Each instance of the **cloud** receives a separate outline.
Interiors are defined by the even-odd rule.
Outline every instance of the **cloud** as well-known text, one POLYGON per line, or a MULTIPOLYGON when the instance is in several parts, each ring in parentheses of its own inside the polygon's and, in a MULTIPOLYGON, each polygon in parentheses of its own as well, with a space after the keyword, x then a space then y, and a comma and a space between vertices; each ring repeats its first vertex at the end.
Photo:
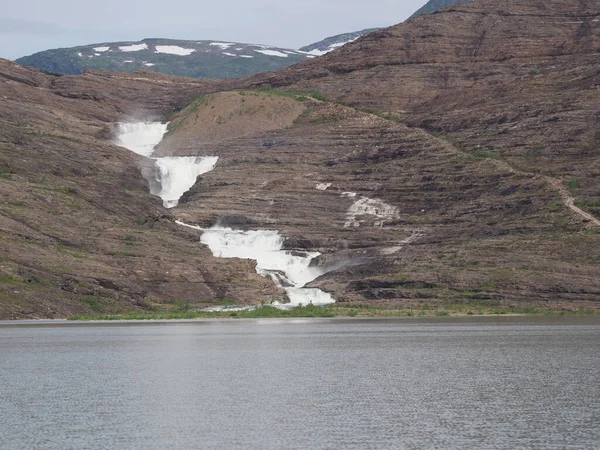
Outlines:
POLYGON ((45 36, 61 34, 63 32, 60 27, 48 22, 34 21, 23 19, 4 18, 0 17, 0 34, 23 34, 45 36))

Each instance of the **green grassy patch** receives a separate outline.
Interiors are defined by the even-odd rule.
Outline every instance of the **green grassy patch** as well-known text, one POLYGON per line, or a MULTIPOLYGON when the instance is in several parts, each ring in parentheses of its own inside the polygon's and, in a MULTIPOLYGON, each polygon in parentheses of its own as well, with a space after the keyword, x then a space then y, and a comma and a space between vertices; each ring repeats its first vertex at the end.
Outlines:
POLYGON ((314 306, 313 304, 305 306, 298 306, 288 310, 282 310, 269 305, 248 311, 220 311, 216 312, 200 311, 187 311, 183 308, 177 306, 170 311, 159 312, 155 311, 130 313, 129 314, 101 315, 81 315, 69 317, 69 320, 157 320, 180 319, 213 318, 296 318, 335 317, 335 312, 329 307, 314 306))
POLYGON ((27 284, 23 281, 17 278, 10 275, 0 275, 0 284, 17 285, 24 285, 27 284))
POLYGON ((478 150, 470 153, 471 156, 478 158, 483 158, 494 159, 498 160, 501 159, 501 155, 497 153, 490 150, 486 150, 484 149, 482 150, 478 150))
MULTIPOLYGON (((72 316, 68 320, 165 320, 188 319, 226 319, 295 318, 369 317, 432 317, 471 316, 530 315, 558 316, 571 315, 594 315, 599 314, 591 309, 581 308, 570 310, 558 310, 525 305, 503 305, 497 301, 466 301, 458 303, 425 304, 406 306, 389 307, 364 304, 335 304, 327 306, 316 306, 312 305, 300 306, 287 310, 282 310, 268 305, 249 311, 192 311, 188 303, 176 302, 170 311, 147 311, 123 314, 100 314, 72 316)), ((100 311, 101 303, 89 301, 90 307, 96 311, 100 311)))
POLYGON ((98 300, 96 297, 88 295, 83 298, 84 302, 88 304, 93 311, 98 312, 102 311, 104 307, 104 303, 98 300))
POLYGON ((584 199, 582 200, 578 200, 574 203, 578 206, 584 208, 600 208, 600 199, 584 199))
POLYGON ((324 102, 328 101, 326 96, 321 92, 317 90, 299 91, 285 91, 273 89, 262 89, 260 90, 254 91, 266 95, 290 98, 299 101, 304 101, 309 99, 313 99, 324 102))

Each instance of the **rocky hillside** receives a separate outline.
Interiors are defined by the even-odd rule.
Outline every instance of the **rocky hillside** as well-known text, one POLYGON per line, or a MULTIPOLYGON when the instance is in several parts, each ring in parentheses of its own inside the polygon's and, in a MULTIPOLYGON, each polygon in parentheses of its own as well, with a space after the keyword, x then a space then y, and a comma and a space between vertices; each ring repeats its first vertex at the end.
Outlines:
POLYGON ((82 76, 53 76, 0 59, 0 92, 4 107, 0 109, 0 319, 19 318, 65 317, 74 313, 106 312, 169 306, 184 302, 206 304, 237 301, 253 302, 260 298, 282 299, 282 294, 267 280, 255 274, 252 262, 237 260, 217 261, 207 249, 197 246, 196 240, 173 223, 171 212, 165 209, 158 198, 149 195, 147 182, 140 173, 150 164, 148 160, 111 143, 114 125, 118 119, 151 119, 165 116, 211 86, 203 81, 157 75, 137 76, 95 73, 82 76))
POLYGON ((294 50, 278 48, 269 46, 226 42, 204 41, 189 41, 162 39, 145 39, 138 42, 118 42, 95 44, 71 48, 47 50, 18 59, 18 63, 48 71, 65 74, 80 74, 87 69, 94 69, 123 72, 150 71, 189 77, 222 79, 239 77, 266 71, 276 70, 313 57, 294 50))
MULTIPOLYGON (((331 171, 341 170, 344 190, 379 199, 398 209, 415 232, 430 236, 425 245, 407 245, 395 258, 396 264, 381 263, 391 273, 385 276, 364 271, 345 287, 348 297, 354 297, 356 285, 373 288, 366 295, 399 298, 416 296, 408 287, 427 286, 419 295, 430 296, 435 289, 469 292, 475 297, 528 299, 600 298, 598 239, 600 220, 600 170, 598 104, 600 32, 600 7, 597 2, 511 0, 503 3, 485 0, 454 5, 437 14, 419 17, 411 22, 371 33, 326 56, 271 74, 265 74, 229 83, 230 88, 276 88, 297 91, 319 91, 321 98, 367 113, 410 128, 391 132, 375 129, 363 143, 360 128, 349 130, 332 115, 328 131, 349 139, 345 148, 338 140, 322 138, 329 148, 346 150, 327 159, 331 171), (412 157, 413 136, 406 142, 403 137, 410 130, 427 132, 438 144, 420 145, 412 157), (457 160, 441 154, 441 148, 454 149, 457 160), (448 253, 460 261, 446 261, 448 253), (414 182, 412 194, 405 191, 414 182), (468 280, 472 274, 480 281, 468 280)), ((315 143, 301 145, 285 136, 274 142, 324 153, 315 143)), ((392 226, 386 235, 405 240, 407 234, 392 226)), ((324 287, 339 289, 339 279, 334 273, 324 287)))
POLYGON ((265 74, 244 80, 242 86, 265 87, 285 87, 296 90, 319 89, 329 99, 356 107, 396 116, 404 123, 427 130, 452 141, 456 146, 469 152, 504 161, 515 169, 556 178, 575 196, 578 205, 599 216, 600 169, 597 148, 600 135, 595 92, 598 85, 598 52, 600 48, 600 7, 597 3, 553 0, 540 4, 525 0, 513 0, 499 4, 493 0, 481 0, 456 5, 437 14, 419 17, 410 22, 369 34, 335 52, 274 74, 265 74))
POLYGON ((371 32, 379 30, 379 28, 372 28, 370 29, 366 29, 359 31, 342 34, 326 38, 320 41, 301 48, 300 51, 313 55, 318 56, 328 53, 346 44, 354 41, 360 37, 371 32))
POLYGON ((430 14, 438 11, 443 8, 457 4, 466 2, 474 0, 429 0, 424 6, 419 9, 411 16, 406 20, 409 21, 421 15, 426 14, 430 14))
POLYGON ((273 73, 222 81, 193 80, 148 73, 137 75, 97 72, 76 76, 53 76, 6 61, 0 62, 0 92, 7 106, 0 110, 0 317, 62 317, 74 312, 111 311, 163 307, 179 300, 200 306, 233 300, 242 304, 281 299, 283 295, 268 279, 257 276, 250 261, 214 258, 198 241, 198 231, 176 226, 175 218, 205 227, 218 223, 238 228, 278 230, 284 233, 286 249, 322 252, 317 263, 331 271, 312 282, 342 302, 357 304, 406 305, 452 302, 599 308, 600 290, 600 171, 598 106, 600 30, 600 6, 577 1, 483 0, 467 3, 362 37, 337 51, 273 73), (163 208, 159 199, 147 195, 147 185, 140 172, 149 162, 111 143, 115 121, 131 119, 169 119, 171 129, 157 151, 162 156, 220 156, 215 170, 202 175, 172 211, 163 208))

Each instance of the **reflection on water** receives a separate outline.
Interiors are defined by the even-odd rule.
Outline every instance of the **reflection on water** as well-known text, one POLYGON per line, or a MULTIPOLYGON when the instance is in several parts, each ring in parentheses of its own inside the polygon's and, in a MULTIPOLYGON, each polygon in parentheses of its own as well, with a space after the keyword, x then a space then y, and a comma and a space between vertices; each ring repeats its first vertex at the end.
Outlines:
POLYGON ((264 449, 389 448, 598 448, 600 444, 600 386, 598 382, 600 329, 599 319, 506 319, 498 320, 275 320, 122 325, 95 325, 0 326, 0 448, 92 449, 141 448, 145 449, 246 448, 264 449))

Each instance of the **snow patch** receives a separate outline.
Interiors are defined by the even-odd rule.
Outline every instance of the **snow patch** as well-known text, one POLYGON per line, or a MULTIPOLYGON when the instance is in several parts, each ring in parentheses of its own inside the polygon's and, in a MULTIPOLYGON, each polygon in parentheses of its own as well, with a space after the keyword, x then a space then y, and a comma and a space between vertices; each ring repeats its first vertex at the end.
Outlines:
POLYGON ((96 47, 92 49, 96 52, 97 52, 101 53, 110 50, 110 47, 106 46, 101 46, 103 47, 96 47))
POLYGON ((222 50, 226 50, 230 47, 234 45, 233 43, 215 42, 213 42, 208 45, 212 46, 216 46, 222 49, 222 50))
POLYGON ((142 43, 144 44, 134 44, 127 46, 119 46, 119 50, 123 52, 134 52, 143 50, 148 49, 148 47, 146 43, 142 43))
POLYGON ((144 63, 144 66, 151 67, 156 65, 153 63, 144 63))
POLYGON ((244 58, 254 58, 253 56, 247 55, 239 55, 239 57, 244 58))
POLYGON ((336 43, 330 45, 326 48, 322 50, 318 49, 314 49, 310 51, 306 52, 300 51, 300 53, 304 53, 304 54, 313 56, 313 57, 317 56, 321 56, 326 54, 349 43, 353 42, 358 39, 358 37, 347 41, 336 43))
POLYGON ((124 63, 132 63, 135 61, 131 60, 125 60, 124 63))
POLYGON ((228 56, 235 57, 239 56, 238 55, 226 52, 224 52, 221 54, 228 56))
POLYGON ((274 56, 279 57, 288 58, 288 54, 281 52, 273 50, 253 50, 256 52, 269 56, 274 56))
POLYGON ((84 55, 80 52, 79 52, 76 54, 80 57, 81 57, 84 55))
POLYGON ((316 185, 316 189, 319 190, 324 191, 331 187, 332 183, 319 183, 317 184, 316 185))
POLYGON ((187 56, 191 54, 197 50, 191 49, 187 49, 179 46, 171 45, 155 45, 155 53, 171 54, 176 55, 183 56, 187 56))

